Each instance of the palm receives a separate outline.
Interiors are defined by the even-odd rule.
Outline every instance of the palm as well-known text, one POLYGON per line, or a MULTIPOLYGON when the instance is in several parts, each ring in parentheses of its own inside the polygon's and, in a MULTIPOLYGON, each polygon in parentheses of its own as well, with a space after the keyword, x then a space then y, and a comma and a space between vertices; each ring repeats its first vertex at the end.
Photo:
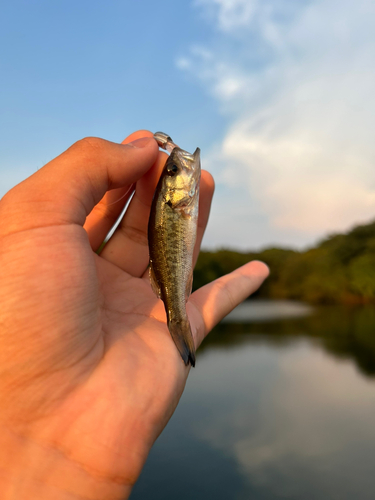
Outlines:
MULTIPOLYGON (((79 454, 75 459, 101 474, 125 475, 124 480, 136 478, 152 444, 171 416, 183 391, 189 370, 185 367, 169 334, 165 321, 165 314, 162 302, 155 297, 146 277, 136 278, 118 268, 104 259, 92 254, 91 248, 82 239, 81 248, 82 258, 75 245, 69 262, 61 272, 72 286, 66 292, 70 297, 76 323, 73 329, 77 334, 78 338, 61 346, 65 350, 75 346, 75 352, 61 352, 61 359, 77 358, 77 363, 68 367, 63 376, 70 381, 74 378, 77 382, 59 402, 59 415, 55 431, 60 434, 59 426, 66 421, 65 412, 70 415, 74 407, 77 417, 70 423, 68 443, 65 439, 59 446, 66 447, 74 436, 79 437, 81 444, 79 454), (133 439, 133 444, 137 449, 133 463, 122 453, 129 436, 129 418, 134 425, 137 439, 133 439), (80 275, 72 271, 72 263, 76 259, 90 263, 80 275), (82 299, 82 283, 87 296, 82 299), (81 307, 76 309, 77 302, 81 302, 81 307), (85 316, 85 326, 81 323, 85 316), (77 354, 77 344, 81 352, 77 354), (84 450, 86 441, 89 446, 84 450)), ((70 311, 65 311, 60 320, 63 325, 70 311)), ((66 245, 72 247, 72 240, 67 240, 66 245)), ((52 282, 52 288, 62 284, 52 282)))
MULTIPOLYGON (((24 367, 37 360, 37 370, 28 370, 27 381, 19 390, 15 397, 22 400, 22 413, 13 415, 14 422, 21 420, 26 406, 29 423, 33 422, 34 431, 41 432, 43 445, 56 447, 73 460, 99 476, 122 477, 125 482, 134 482, 152 444, 171 416, 180 397, 189 371, 182 362, 167 329, 163 304, 154 295, 146 277, 136 278, 93 253, 82 227, 65 228, 54 227, 40 230, 41 238, 35 237, 35 231, 23 235, 23 245, 16 255, 12 252, 13 261, 25 263, 17 268, 26 285, 14 299, 24 304, 23 325, 38 321, 39 341, 26 351, 22 360, 24 367), (33 283, 32 274, 35 268, 44 269, 41 296, 52 299, 35 301, 32 292, 33 283), (130 438, 134 452, 132 461, 124 452, 130 438), (30 252, 37 240, 38 255, 30 264, 30 252), (40 366, 43 372, 41 387, 40 366), (78 439, 80 446, 74 447, 78 439), (49 333, 54 330, 53 339, 49 333)), ((14 331, 24 345, 36 333, 25 330, 24 334, 14 331)), ((11 329, 12 317, 7 321, 11 329)))

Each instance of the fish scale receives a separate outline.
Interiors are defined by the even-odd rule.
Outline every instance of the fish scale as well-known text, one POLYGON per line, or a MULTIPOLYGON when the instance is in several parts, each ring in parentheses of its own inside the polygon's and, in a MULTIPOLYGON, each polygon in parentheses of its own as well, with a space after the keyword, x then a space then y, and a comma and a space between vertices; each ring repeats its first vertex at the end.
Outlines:
MULTIPOLYGON (((152 203, 148 228, 150 259, 150 275, 152 287, 159 298, 164 302, 169 330, 185 364, 195 366, 195 347, 186 310, 186 303, 191 292, 191 288, 193 272, 193 254, 197 229, 200 173, 200 153, 199 149, 192 155, 177 147, 171 148, 171 152, 159 180, 152 203)), ((174 144, 168 136, 170 143, 174 144)))

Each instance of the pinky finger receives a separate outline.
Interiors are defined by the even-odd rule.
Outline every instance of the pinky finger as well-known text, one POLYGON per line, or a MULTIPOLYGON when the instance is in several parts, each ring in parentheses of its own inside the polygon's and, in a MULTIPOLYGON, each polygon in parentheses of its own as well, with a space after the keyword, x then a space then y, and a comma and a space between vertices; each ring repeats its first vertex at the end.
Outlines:
POLYGON ((222 277, 221 277, 199 289, 191 295, 188 305, 188 311, 193 324, 197 326, 196 335, 196 348, 200 345, 204 338, 216 324, 217 324, 239 304, 258 289, 269 274, 269 269, 265 264, 259 261, 253 261, 222 277))

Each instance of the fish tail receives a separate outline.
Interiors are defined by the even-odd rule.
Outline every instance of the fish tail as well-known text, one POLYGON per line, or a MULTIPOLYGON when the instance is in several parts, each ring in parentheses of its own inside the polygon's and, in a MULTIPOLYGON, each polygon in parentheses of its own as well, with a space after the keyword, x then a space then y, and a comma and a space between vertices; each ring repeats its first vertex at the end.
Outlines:
POLYGON ((168 322, 169 331, 184 362, 186 366, 190 363, 194 368, 195 364, 195 347, 190 325, 189 321, 186 318, 181 320, 172 320, 168 322))

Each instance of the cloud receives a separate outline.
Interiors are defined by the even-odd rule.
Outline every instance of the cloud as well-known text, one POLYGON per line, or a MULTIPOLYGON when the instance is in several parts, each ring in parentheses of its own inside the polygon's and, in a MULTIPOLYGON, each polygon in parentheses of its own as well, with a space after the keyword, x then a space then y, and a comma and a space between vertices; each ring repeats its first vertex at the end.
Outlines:
POLYGON ((259 2, 256 0, 195 0, 195 6, 203 8, 205 13, 208 18, 215 19, 216 17, 219 28, 224 31, 228 31, 239 26, 245 26, 249 24, 253 18, 256 12, 259 8, 259 2))
POLYGON ((272 26, 273 20, 281 20, 284 22, 295 15, 298 11, 300 6, 306 5, 308 1, 282 0, 194 0, 193 6, 200 8, 205 17, 216 24, 218 29, 224 32, 231 32, 250 27, 255 30, 259 30, 263 32, 263 36, 272 38, 274 30, 272 26))
POLYGON ((345 230, 356 223, 367 221, 375 217, 375 150, 373 134, 375 127, 375 67, 375 32, 372 25, 375 6, 370 0, 359 0, 355 5, 349 0, 318 0, 306 2, 267 0, 263 1, 221 0, 196 0, 195 4, 209 21, 216 32, 208 46, 193 50, 184 56, 186 63, 183 69, 198 75, 198 81, 218 101, 221 111, 228 117, 228 127, 225 136, 206 156, 207 164, 212 166, 220 184, 243 189, 244 219, 251 221, 255 207, 268 222, 266 235, 258 224, 256 231, 260 242, 266 244, 281 236, 285 243, 305 244, 329 232, 345 230))

